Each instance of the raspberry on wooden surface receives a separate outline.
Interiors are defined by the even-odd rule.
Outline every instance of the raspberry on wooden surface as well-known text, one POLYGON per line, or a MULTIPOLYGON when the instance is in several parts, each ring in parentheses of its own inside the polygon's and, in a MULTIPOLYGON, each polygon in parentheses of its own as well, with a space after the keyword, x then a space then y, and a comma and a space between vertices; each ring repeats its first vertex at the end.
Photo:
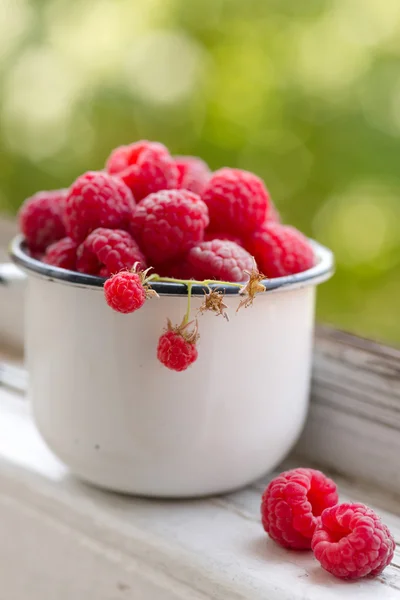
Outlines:
POLYGON ((131 269, 137 261, 143 269, 146 265, 145 258, 137 244, 128 232, 116 229, 96 228, 77 249, 77 270, 86 274, 99 275, 106 277, 125 269, 131 269))
POLYGON ((82 174, 70 187, 65 203, 64 222, 68 236, 80 243, 94 230, 100 227, 111 229, 124 229, 129 225, 131 216, 135 206, 135 201, 129 189, 120 179, 104 172, 97 172, 93 171, 82 174))
POLYGON ((77 247, 78 248, 77 243, 68 237, 59 240, 48 246, 42 259, 45 263, 65 269, 73 271, 76 270, 77 247))
POLYGON ((322 512, 327 508, 335 505, 339 501, 335 483, 321 472, 317 470, 305 468, 296 468, 282 473, 271 481, 262 496, 261 511, 262 523, 265 530, 272 539, 283 547, 294 549, 311 549, 311 540, 322 512))
POLYGON ((209 180, 202 195, 203 200, 208 206, 210 218, 210 230, 223 231, 241 236, 249 234, 264 223, 272 206, 268 192, 262 180, 252 173, 237 169, 233 169, 225 167, 215 172, 209 180))
POLYGON ((246 250, 234 242, 223 240, 214 239, 214 240, 201 243, 194 247, 188 252, 186 260, 189 267, 195 279, 203 280, 212 279, 231 282, 240 282, 246 280, 246 275, 245 271, 251 271, 253 264, 253 258, 246 250))
POLYGON ((67 190, 61 189, 62 190, 41 191, 26 199, 19 210, 18 217, 20 230, 24 236, 29 249, 35 254, 43 252, 49 245, 65 236, 65 229, 63 221, 63 214, 64 206, 67 190))
POLYGON ((204 190, 205 186, 210 178, 211 172, 207 164, 203 160, 198 157, 192 156, 177 156, 174 157, 176 168, 177 166, 179 175, 178 174, 177 188, 180 189, 189 189, 188 190, 201 195, 204 190))
POLYGON ((253 233, 246 241, 246 247, 254 257, 260 269, 266 276, 271 278, 284 276, 298 273, 306 270, 315 265, 315 258, 314 251, 309 241, 303 234, 293 227, 271 222, 266 224, 259 230, 253 233))
POLYGON ((379 517, 373 510, 362 504, 356 503, 342 503, 327 509, 322 512, 320 521, 315 530, 312 540, 312 549, 316 558, 321 564, 323 568, 338 578, 349 579, 355 579, 368 576, 377 576, 389 565, 393 557, 395 546, 395 542, 387 526, 383 524, 379 517))
POLYGON ((186 190, 163 190, 147 197, 138 205, 132 220, 132 230, 150 264, 159 264, 176 259, 185 254, 189 248, 203 240, 205 229, 209 222, 207 207, 197 194, 186 190))
POLYGON ((138 202, 150 194, 165 189, 177 188, 179 172, 174 160, 169 153, 168 149, 161 143, 143 140, 129 145, 119 147, 113 150, 106 164, 107 171, 112 174, 118 175, 126 184, 131 190, 135 198, 138 202))

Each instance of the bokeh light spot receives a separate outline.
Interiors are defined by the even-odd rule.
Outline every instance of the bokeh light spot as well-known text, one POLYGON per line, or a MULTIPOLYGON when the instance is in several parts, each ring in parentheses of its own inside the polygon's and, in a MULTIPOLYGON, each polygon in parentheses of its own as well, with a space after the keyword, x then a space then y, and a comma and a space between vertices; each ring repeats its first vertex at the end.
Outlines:
POLYGON ((4 60, 7 56, 15 47, 27 31, 31 25, 33 17, 33 11, 27 0, 1 0, 0 5, 0 61, 4 60))
POLYGON ((133 93, 155 104, 172 104, 183 100, 188 97, 195 88, 199 91, 201 87, 202 74, 205 58, 205 52, 195 41, 183 33, 171 31, 159 31, 139 38, 131 48, 126 66, 127 82, 133 93))
POLYGON ((4 82, 4 98, 1 116, 2 126, 6 143, 14 150, 35 160, 39 160, 56 152, 65 143, 68 119, 79 93, 80 83, 71 70, 50 47, 41 46, 28 51, 20 56, 19 60, 4 82))
POLYGON ((323 241, 333 249, 338 263, 348 267, 355 267, 359 265, 371 265, 385 270, 391 266, 388 256, 400 243, 400 239, 398 235, 398 225, 400 217, 400 208, 396 197, 389 190, 367 185, 362 185, 352 188, 340 195, 332 197, 323 205, 314 218, 313 227, 316 237, 323 241))
POLYGON ((328 100, 334 101, 338 97, 349 92, 349 85, 359 78, 366 70, 372 57, 370 53, 361 44, 355 43, 353 39, 341 35, 341 17, 332 11, 308 27, 297 31, 294 39, 297 47, 294 56, 292 76, 303 86, 309 88, 316 94, 334 93, 328 100))

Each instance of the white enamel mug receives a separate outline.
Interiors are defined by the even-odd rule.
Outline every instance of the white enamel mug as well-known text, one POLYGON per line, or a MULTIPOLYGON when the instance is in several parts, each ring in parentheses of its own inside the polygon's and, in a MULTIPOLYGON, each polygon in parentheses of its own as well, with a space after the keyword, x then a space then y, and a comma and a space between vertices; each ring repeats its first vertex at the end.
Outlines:
MULTIPOLYGON (((79 477, 93 484, 119 492, 162 497, 190 497, 225 492, 245 485, 272 469, 285 457, 300 435, 307 413, 311 368, 316 285, 330 277, 333 271, 333 257, 329 250, 313 242, 318 264, 304 273, 265 281, 268 291, 255 297, 254 305, 235 314, 239 300, 237 288, 226 288, 226 303, 229 307, 230 321, 208 313, 199 318, 198 360, 186 372, 172 372, 158 362, 156 354, 157 343, 169 317, 174 323, 180 322, 187 307, 186 287, 181 284, 157 283, 152 285, 161 296, 150 300, 138 311, 129 315, 118 314, 107 306, 102 293, 103 279, 52 267, 28 257, 21 238, 15 238, 11 251, 12 259, 27 275, 27 288, 25 292, 25 347, 29 372, 29 394, 37 427, 50 448, 79 477)), ((192 307, 194 314, 202 302, 203 289, 194 285, 192 307)))

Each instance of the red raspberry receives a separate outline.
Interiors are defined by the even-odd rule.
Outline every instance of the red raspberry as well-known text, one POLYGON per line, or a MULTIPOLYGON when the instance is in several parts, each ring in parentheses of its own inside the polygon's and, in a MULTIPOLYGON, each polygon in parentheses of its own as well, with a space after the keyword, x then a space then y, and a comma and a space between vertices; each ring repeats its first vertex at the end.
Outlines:
POLYGON ((299 468, 284 472, 270 482, 263 494, 261 508, 262 523, 265 530, 274 541, 286 548, 299 549, 309 549, 311 545, 311 540, 321 514, 325 508, 335 505, 339 501, 335 483, 321 472, 316 470, 304 468, 299 468))
POLYGON ((137 244, 128 232, 121 230, 115 230, 103 228, 98 228, 92 232, 78 248, 77 253, 77 270, 81 272, 94 275, 109 276, 124 269, 131 269, 137 261, 139 262, 142 268, 145 268, 145 259, 137 244))
POLYGON ((183 257, 178 260, 162 263, 154 266, 154 272, 163 277, 167 277, 187 280, 193 278, 193 268, 187 263, 186 257, 183 257))
POLYGON ((37 261, 42 261, 44 257, 44 253, 41 251, 35 251, 28 248, 27 250, 27 254, 37 261))
POLYGON ((238 246, 243 246, 243 243, 240 237, 234 234, 227 232, 219 232, 205 231, 204 241, 211 241, 215 239, 216 239, 235 242, 238 246))
POLYGON ((245 249, 233 242, 215 239, 215 240, 204 242, 194 247, 188 252, 187 261, 193 272, 193 277, 200 280, 211 279, 215 279, 220 281, 239 282, 246 279, 245 271, 251 271, 253 264, 253 258, 245 249))
POLYGON ((61 268, 73 271, 76 270, 76 263, 77 243, 67 236, 59 241, 55 242, 48 247, 42 260, 46 263, 61 268))
POLYGON ((393 557, 395 546, 395 542, 387 526, 383 524, 378 516, 373 510, 362 504, 345 503, 334 506, 323 511, 320 522, 316 528, 312 541, 312 549, 315 556, 325 570, 340 578, 353 579, 368 576, 377 576, 389 565, 393 557))
POLYGON ((175 158, 175 164, 178 169, 179 173, 177 185, 177 188, 187 189, 195 193, 201 195, 211 175, 211 172, 207 164, 201 158, 190 156, 179 156, 175 158))
POLYGON ((143 306, 146 299, 146 290, 143 285, 140 275, 134 272, 124 271, 114 275, 105 282, 104 287, 105 298, 108 305, 114 310, 123 313, 131 313, 143 306))
POLYGON ((315 259, 314 252, 309 242, 305 236, 293 227, 270 222, 254 233, 246 242, 246 248, 253 254, 260 269, 267 276, 273 278, 298 273, 306 270, 312 267, 315 263, 315 259))
POLYGON ((120 179, 103 172, 87 172, 79 177, 72 185, 66 198, 64 218, 67 234, 78 243, 82 242, 88 234, 98 227, 104 227, 110 229, 121 229, 127 226, 135 206, 135 202, 130 191, 120 179))
POLYGON ((42 191, 37 193, 24 201, 19 211, 19 226, 30 249, 35 253, 44 251, 49 245, 65 236, 65 229, 62 218, 65 198, 68 190, 63 190, 42 191))
POLYGON ((165 190, 150 195, 138 205, 132 220, 132 228, 135 236, 150 262, 157 264, 172 260, 182 255, 191 247, 203 240, 205 229, 209 222, 207 207, 198 195, 186 190, 165 190))
POLYGON ((272 205, 268 193, 262 180, 252 173, 236 169, 223 168, 212 175, 203 193, 202 197, 209 209, 211 225, 209 229, 225 231, 241 235, 250 233, 262 225, 271 210, 272 205))
POLYGON ((178 170, 173 159, 164 145, 157 142, 151 142, 144 140, 130 145, 116 148, 111 154, 107 161, 106 166, 108 172, 112 174, 117 174, 126 184, 131 189, 136 200, 139 201, 152 193, 165 189, 177 188, 178 170))
POLYGON ((157 350, 157 358, 162 364, 171 370, 180 372, 185 370, 196 361, 198 354, 196 345, 197 337, 197 329, 193 332, 186 332, 186 327, 181 326, 173 328, 169 321, 167 330, 159 339, 157 350))

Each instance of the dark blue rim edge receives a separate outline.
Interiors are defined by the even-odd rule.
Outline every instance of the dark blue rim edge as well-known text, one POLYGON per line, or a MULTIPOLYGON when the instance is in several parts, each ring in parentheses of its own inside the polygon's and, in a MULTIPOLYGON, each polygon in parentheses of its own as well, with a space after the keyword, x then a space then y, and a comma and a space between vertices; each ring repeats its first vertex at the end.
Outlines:
MULTIPOLYGON (((12 261, 24 270, 47 279, 84 287, 103 288, 105 279, 98 276, 86 275, 81 273, 70 271, 46 264, 31 257, 25 251, 25 246, 23 236, 19 235, 12 240, 10 248, 10 254, 12 261)), ((328 249, 313 240, 310 240, 318 260, 317 264, 312 269, 293 275, 277 278, 264 280, 263 283, 267 290, 285 289, 307 284, 318 283, 328 278, 334 272, 334 261, 332 252, 328 249)), ((159 295, 186 295, 187 289, 185 285, 180 283, 160 282, 153 282, 151 286, 159 295)), ((227 294, 238 294, 239 288, 227 285, 223 286, 217 282, 208 287, 217 289, 227 294)), ((192 285, 192 295, 203 295, 207 288, 200 285, 192 285)))

